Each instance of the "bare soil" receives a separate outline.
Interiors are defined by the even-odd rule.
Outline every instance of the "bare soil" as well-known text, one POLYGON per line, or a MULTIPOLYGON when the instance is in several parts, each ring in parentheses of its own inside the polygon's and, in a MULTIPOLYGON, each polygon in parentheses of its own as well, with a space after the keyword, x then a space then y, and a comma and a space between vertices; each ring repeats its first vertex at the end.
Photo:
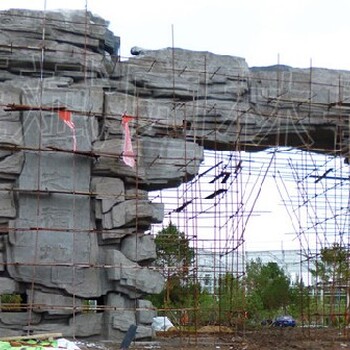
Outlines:
POLYGON ((313 350, 331 350, 350 349, 350 330, 346 331, 342 330, 322 328, 322 329, 297 328, 264 328, 252 331, 236 332, 233 329, 225 332, 218 332, 211 330, 194 334, 187 334, 175 331, 158 333, 154 342, 136 343, 130 347, 130 349, 173 350, 184 349, 188 350, 203 349, 226 350, 294 350, 302 349, 313 350))

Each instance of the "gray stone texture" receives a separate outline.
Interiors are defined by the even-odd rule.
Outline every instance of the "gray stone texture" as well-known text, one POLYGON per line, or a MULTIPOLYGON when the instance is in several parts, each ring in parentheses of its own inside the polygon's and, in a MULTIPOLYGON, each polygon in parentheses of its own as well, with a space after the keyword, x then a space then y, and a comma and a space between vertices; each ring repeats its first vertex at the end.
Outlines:
POLYGON ((16 216, 16 212, 13 195, 13 185, 11 184, 0 184, 0 217, 7 218, 15 218, 16 216))
MULTIPOLYGON (((108 249, 106 252, 107 276, 110 281, 116 281, 123 289, 130 289, 130 292, 135 291, 152 294, 160 293, 163 288, 163 278, 158 272, 141 266, 125 257, 122 252, 114 249, 108 249)), ((132 295, 128 293, 129 296, 132 295)))
POLYGON ((125 237, 122 241, 121 248, 121 252, 129 259, 133 261, 138 262, 152 261, 156 259, 156 248, 153 236, 147 235, 134 235, 125 237))
POLYGON ((125 201, 125 193, 124 182, 120 179, 116 178, 100 177, 93 177, 91 185, 92 192, 96 193, 96 199, 101 201, 102 204, 101 209, 104 214, 110 211, 115 204, 125 201))
POLYGON ((0 312, 0 321, 3 326, 7 326, 11 327, 21 325, 19 326, 23 326, 27 325, 28 320, 30 319, 32 324, 36 324, 40 323, 41 319, 41 315, 36 313, 31 313, 30 316, 28 312, 0 312))
POLYGON ((164 206, 159 203, 152 203, 148 201, 134 199, 136 200, 131 200, 125 201, 113 207, 111 211, 103 214, 102 222, 104 229, 109 229, 134 226, 137 221, 139 227, 145 226, 146 228, 152 223, 161 223, 163 219, 164 211, 164 206))
POLYGON ((154 335, 153 332, 152 327, 148 326, 150 325, 146 326, 141 324, 139 325, 138 326, 136 332, 135 340, 151 339, 154 335))
POLYGON ((0 223, 9 226, 9 231, 0 236, 0 293, 25 293, 31 308, 31 320, 26 321, 27 313, 0 316, 0 335, 17 335, 28 330, 36 332, 62 332, 65 337, 97 337, 120 341, 131 323, 138 323, 137 340, 152 337, 151 321, 154 311, 151 304, 143 299, 146 294, 161 292, 164 281, 161 274, 147 265, 155 258, 154 240, 144 233, 152 223, 163 222, 164 205, 148 200, 149 191, 177 186, 195 177, 203 158, 203 149, 231 150, 239 144, 256 151, 274 145, 333 149, 336 130, 343 130, 336 146, 339 154, 349 159, 349 139, 348 126, 341 101, 348 101, 350 92, 350 72, 316 68, 300 69, 283 66, 249 68, 243 58, 180 49, 144 50, 125 62, 118 59, 119 39, 111 33, 105 20, 85 11, 48 11, 45 16, 45 36, 43 41, 44 12, 13 9, 0 12, 0 101, 0 223), (124 134, 120 119, 125 112, 133 118, 129 123, 136 164, 133 169, 123 162, 124 134), (73 150, 73 131, 58 116, 58 108, 70 110, 78 148, 73 150), (102 303, 101 312, 83 312, 83 300, 102 303))
POLYGON ((95 335, 99 335, 102 333, 102 329, 103 323, 102 324, 103 314, 101 313, 82 313, 84 314, 79 314, 74 317, 71 317, 69 321, 70 328, 73 330, 71 334, 74 334, 78 337, 89 337, 95 335))
POLYGON ((12 152, 4 157, 1 157, 0 162, 0 179, 5 180, 15 180, 21 172, 23 167, 24 158, 24 154, 22 150, 18 152, 12 152))
POLYGON ((8 294, 17 293, 19 289, 18 284, 15 280, 10 278, 4 277, 0 277, 0 294, 8 294))
POLYGON ((130 325, 135 323, 135 314, 131 315, 129 311, 124 319, 122 312, 125 310, 131 311, 133 307, 134 302, 124 295, 117 293, 112 292, 107 294, 107 303, 110 307, 104 314, 104 323, 112 327, 105 327, 103 331, 104 337, 113 340, 119 340, 123 335, 130 325), (118 329, 118 317, 125 322, 125 325, 121 325, 118 329), (123 331, 120 328, 127 329, 123 331))
POLYGON ((146 300, 139 299, 138 302, 137 316, 138 324, 152 324, 153 320, 157 313, 152 304, 150 301, 146 300))
POLYGON ((1 251, 0 254, 0 272, 3 271, 5 271, 5 262, 4 255, 1 251))
POLYGON ((37 290, 33 291, 28 289, 27 294, 31 303, 33 304, 33 308, 34 312, 39 313, 47 313, 50 315, 70 315, 77 311, 81 312, 82 308, 82 300, 79 298, 57 294, 57 290, 55 294, 51 293, 45 293, 37 290))

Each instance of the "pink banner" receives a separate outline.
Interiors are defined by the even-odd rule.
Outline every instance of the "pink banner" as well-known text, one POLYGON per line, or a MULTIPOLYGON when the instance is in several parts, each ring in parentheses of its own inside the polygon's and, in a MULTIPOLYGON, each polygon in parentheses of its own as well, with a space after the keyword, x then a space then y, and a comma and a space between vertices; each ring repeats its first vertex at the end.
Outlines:
POLYGON ((67 110, 59 110, 58 113, 59 118, 72 130, 73 144, 73 150, 76 151, 77 144, 76 139, 76 132, 75 125, 71 119, 71 112, 67 110))
POLYGON ((122 117, 122 125, 124 132, 124 137, 123 156, 123 160, 125 164, 133 168, 135 167, 135 154, 134 154, 132 145, 130 132, 129 127, 129 122, 134 118, 125 114, 122 117))

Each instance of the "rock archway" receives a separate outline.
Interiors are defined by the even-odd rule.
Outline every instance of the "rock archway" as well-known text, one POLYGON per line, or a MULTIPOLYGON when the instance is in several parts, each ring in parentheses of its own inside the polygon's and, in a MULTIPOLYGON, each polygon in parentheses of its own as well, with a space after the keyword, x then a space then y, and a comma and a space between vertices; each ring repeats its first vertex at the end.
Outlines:
POLYGON ((20 332, 61 332, 66 336, 120 339, 131 323, 138 323, 137 339, 152 337, 151 322, 155 312, 144 296, 161 290, 163 281, 160 273, 147 267, 155 257, 155 247, 151 236, 143 234, 152 223, 163 222, 163 205, 149 202, 148 191, 176 186, 196 175, 203 157, 203 149, 228 150, 259 150, 271 146, 282 145, 333 153, 349 159, 349 117, 350 73, 323 69, 299 69, 282 66, 249 68, 243 58, 170 48, 155 51, 135 49, 136 55, 125 61, 118 58, 119 38, 108 30, 108 23, 99 17, 83 11, 47 12, 8 10, 0 13, 0 153, 1 202, 0 211, 1 229, 0 242, 0 294, 20 294, 23 300, 23 312, 0 312, 0 330, 2 335, 16 335, 20 332), (129 124, 136 163, 133 168, 123 162, 123 149, 126 136, 122 126, 122 117, 125 113, 131 117, 129 124), (85 310, 91 301, 96 308, 85 310))

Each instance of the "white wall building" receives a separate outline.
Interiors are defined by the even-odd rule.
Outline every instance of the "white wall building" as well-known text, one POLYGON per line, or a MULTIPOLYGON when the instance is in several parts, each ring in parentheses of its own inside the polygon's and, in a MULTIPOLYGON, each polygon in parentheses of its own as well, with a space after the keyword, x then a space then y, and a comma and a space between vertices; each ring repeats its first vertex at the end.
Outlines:
MULTIPOLYGON (((248 251, 244 253, 244 257, 236 252, 230 256, 226 255, 222 256, 217 252, 210 250, 199 249, 197 253, 196 265, 197 269, 197 277, 202 289, 206 290, 210 293, 214 293, 216 287, 221 276, 228 272, 232 273, 236 276, 242 276, 245 270, 245 266, 249 261, 254 260, 261 259, 262 263, 275 262, 279 265, 290 278, 292 283, 301 279, 305 285, 309 285, 314 284, 309 269, 314 267, 311 260, 305 257, 300 250, 281 250, 259 251, 248 251)), ((316 252, 308 252, 308 256, 312 256, 316 252)))
POLYGON ((197 276, 199 284, 200 283, 202 290, 207 290, 210 294, 214 293, 215 289, 218 285, 219 278, 227 272, 229 271, 224 264, 220 258, 219 254, 213 251, 201 249, 197 251, 196 258, 197 276))
MULTIPOLYGON (((301 279, 305 285, 311 285, 313 281, 309 270, 313 268, 312 260, 306 258, 306 256, 299 250, 271 250, 269 251, 247 251, 245 254, 245 259, 246 263, 252 260, 261 259, 262 263, 275 262, 279 265, 290 278, 293 283, 301 279)), ((308 256, 315 255, 315 252, 308 252, 308 256)))

